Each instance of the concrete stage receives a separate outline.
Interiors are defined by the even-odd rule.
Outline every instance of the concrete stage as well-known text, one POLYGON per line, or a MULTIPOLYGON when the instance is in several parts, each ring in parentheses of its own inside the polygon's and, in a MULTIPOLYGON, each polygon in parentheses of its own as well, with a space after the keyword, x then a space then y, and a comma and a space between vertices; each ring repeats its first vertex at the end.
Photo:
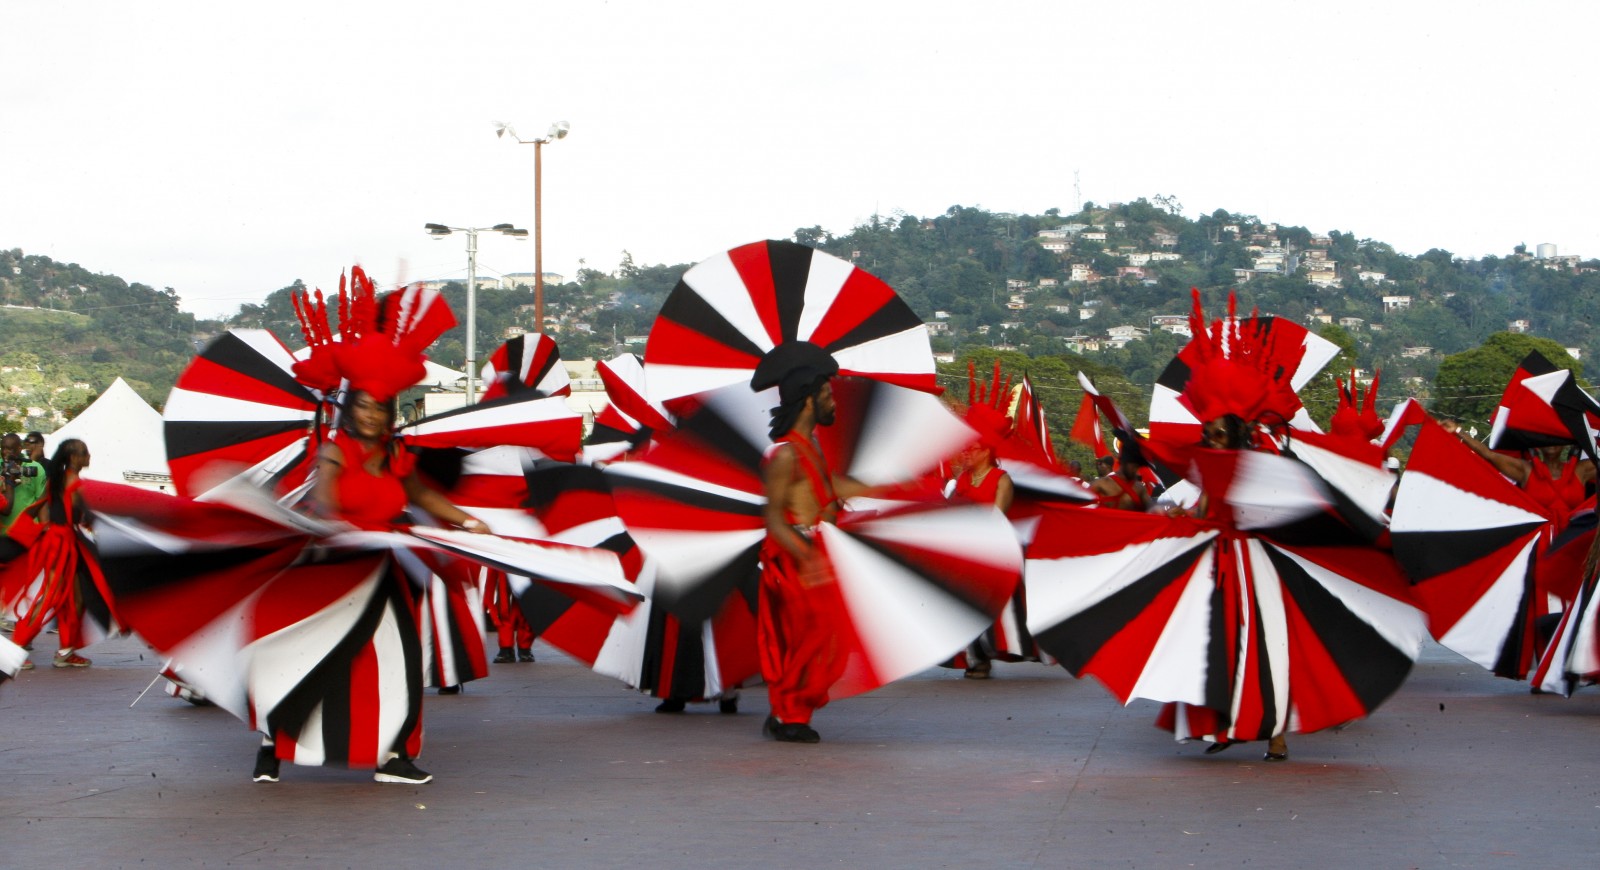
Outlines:
POLYGON ((257 739, 230 715, 151 692, 132 709, 128 705, 155 673, 157 661, 134 640, 111 641, 88 651, 96 664, 84 671, 52 670, 48 664, 55 637, 37 643, 39 668, 0 689, 0 868, 224 865, 734 868, 1131 867, 1593 867, 1600 820, 1600 689, 1582 690, 1575 698, 1537 697, 1431 644, 1408 684, 1372 718, 1333 732, 1291 737, 1289 763, 1265 764, 1257 743, 1208 757, 1152 728, 1153 703, 1122 708, 1098 685, 1040 665, 998 664, 989 682, 964 681, 957 672, 936 670, 819 712, 820 746, 776 744, 760 737, 765 691, 747 691, 737 717, 698 704, 681 716, 654 715, 653 702, 539 644, 536 664, 500 665, 460 696, 426 698, 423 766, 438 778, 425 786, 377 785, 369 772, 284 766, 282 783, 260 786, 249 781, 257 739))

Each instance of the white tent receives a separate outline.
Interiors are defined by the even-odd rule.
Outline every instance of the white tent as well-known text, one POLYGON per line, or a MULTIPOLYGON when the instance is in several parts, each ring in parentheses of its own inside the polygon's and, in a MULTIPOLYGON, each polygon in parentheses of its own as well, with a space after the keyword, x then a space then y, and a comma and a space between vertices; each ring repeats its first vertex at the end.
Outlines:
POLYGON ((87 479, 129 484, 171 491, 170 471, 166 461, 162 417, 119 377, 85 410, 59 430, 46 436, 46 456, 52 456, 57 446, 66 439, 76 438, 85 442, 91 452, 91 463, 82 476, 87 479))

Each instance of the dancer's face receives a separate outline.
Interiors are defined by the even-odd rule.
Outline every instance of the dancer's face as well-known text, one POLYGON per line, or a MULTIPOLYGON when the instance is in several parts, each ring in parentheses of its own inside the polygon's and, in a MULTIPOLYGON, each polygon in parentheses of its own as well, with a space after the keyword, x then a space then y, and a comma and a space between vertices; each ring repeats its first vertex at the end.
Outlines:
POLYGON ((813 398, 813 406, 816 424, 823 426, 831 425, 835 422, 836 408, 830 383, 824 384, 813 398))
POLYGON ((352 432, 358 437, 364 439, 380 439, 387 433, 391 423, 389 409, 386 403, 380 402, 365 392, 356 392, 351 404, 352 432))

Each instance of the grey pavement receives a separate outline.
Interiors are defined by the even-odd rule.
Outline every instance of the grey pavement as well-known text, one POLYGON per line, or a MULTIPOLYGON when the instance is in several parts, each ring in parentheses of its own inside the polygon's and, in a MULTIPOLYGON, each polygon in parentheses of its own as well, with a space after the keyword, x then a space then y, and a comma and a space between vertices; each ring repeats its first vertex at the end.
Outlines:
POLYGON ((249 782, 257 738, 225 712, 185 704, 155 691, 128 708, 155 673, 156 659, 133 639, 89 649, 96 665, 84 671, 52 670, 49 635, 38 642, 40 668, 0 688, 0 867, 232 866, 739 867, 1592 867, 1600 821, 1600 688, 1569 698, 1530 696, 1523 685, 1496 678, 1433 645, 1404 689, 1373 717, 1336 731, 1291 736, 1289 763, 1263 764, 1258 743, 1208 757, 1151 727, 1155 704, 1118 705, 1101 686, 1041 665, 999 664, 990 682, 964 681, 957 672, 936 670, 818 712, 819 746, 778 744, 761 739, 765 692, 748 690, 735 717, 701 704, 678 716, 653 714, 653 702, 541 645, 536 664, 499 665, 459 697, 427 697, 422 765, 438 778, 425 786, 378 785, 363 771, 285 766, 280 784, 249 782))

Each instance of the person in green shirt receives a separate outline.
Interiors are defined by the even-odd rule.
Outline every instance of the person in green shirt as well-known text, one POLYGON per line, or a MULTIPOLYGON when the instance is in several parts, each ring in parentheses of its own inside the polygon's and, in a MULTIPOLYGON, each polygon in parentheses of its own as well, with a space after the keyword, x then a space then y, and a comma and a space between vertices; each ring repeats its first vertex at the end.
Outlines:
MULTIPOLYGON (((46 472, 42 462, 44 454, 44 438, 40 432, 30 432, 21 442, 21 452, 14 457, 8 448, 5 452, 6 485, 10 496, 10 508, 0 528, 0 532, 8 531, 21 513, 43 496, 46 484, 46 472)), ((5 440, 9 441, 16 436, 8 435, 5 440)))

